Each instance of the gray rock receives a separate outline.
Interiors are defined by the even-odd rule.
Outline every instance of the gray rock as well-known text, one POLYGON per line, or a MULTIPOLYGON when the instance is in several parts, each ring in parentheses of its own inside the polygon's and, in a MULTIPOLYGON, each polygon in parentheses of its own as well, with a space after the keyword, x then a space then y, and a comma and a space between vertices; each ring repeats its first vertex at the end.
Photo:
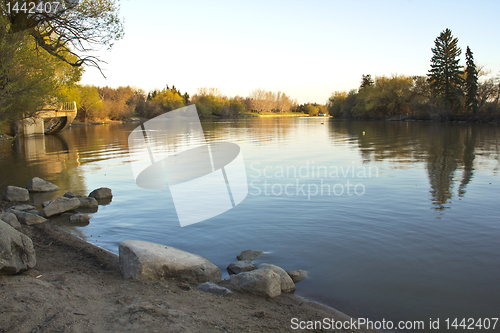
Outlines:
POLYGON ((9 209, 8 212, 15 214, 19 222, 26 225, 32 225, 42 223, 47 221, 44 217, 26 212, 12 209, 9 209))
POLYGON ((40 211, 35 209, 31 209, 33 210, 28 210, 25 212, 36 215, 40 215, 40 211))
POLYGON ((266 263, 259 265, 259 269, 268 269, 272 270, 280 276, 281 286, 281 291, 284 292, 291 292, 295 290, 295 285, 293 281, 290 276, 286 273, 286 271, 279 267, 275 265, 269 264, 264 264, 266 263))
POLYGON ((246 251, 242 251, 237 257, 238 260, 247 260, 251 261, 258 257, 259 256, 264 253, 264 251, 256 250, 244 250, 246 251))
POLYGON ((0 215, 0 220, 10 225, 17 230, 19 230, 21 229, 21 225, 18 220, 16 216, 16 215, 11 212, 5 212, 1 214, 0 215))
POLYGON ((70 222, 76 224, 85 224, 85 225, 89 224, 90 219, 89 215, 81 213, 77 213, 70 216, 69 219, 70 222))
POLYGON ((29 200, 29 193, 27 189, 22 188, 14 186, 7 186, 4 191, 3 193, 3 197, 5 201, 16 202, 24 202, 29 200))
POLYGON ((138 280, 152 280, 164 278, 173 278, 195 283, 200 283, 208 281, 218 283, 221 279, 221 272, 218 267, 213 264, 204 257, 171 247, 144 241, 134 241, 130 240, 121 242, 119 246, 119 264, 122 274, 126 277, 131 277, 138 280))
POLYGON ((227 270, 230 275, 235 274, 241 273, 242 272, 249 271, 257 269, 257 267, 253 262, 246 260, 240 260, 242 261, 233 262, 228 265, 227 270))
POLYGON ((98 207, 98 203, 96 199, 92 197, 79 197, 77 198, 80 202, 80 204, 79 208, 89 208, 91 209, 96 208, 98 207))
POLYGON ((76 194, 72 192, 69 191, 67 192, 62 196, 69 198, 80 198, 84 196, 77 194, 76 194))
POLYGON ((32 205, 35 206, 42 206, 45 201, 49 200, 54 197, 54 192, 34 192, 30 193, 30 200, 32 205))
POLYGON ((212 282, 205 282, 201 284, 196 288, 198 289, 205 292, 215 293, 215 294, 228 297, 229 296, 235 296, 235 294, 229 289, 218 285, 212 282))
POLYGON ((25 204, 23 205, 18 205, 10 208, 21 211, 26 211, 35 210, 36 208, 34 206, 25 204))
POLYGON ((286 271, 293 281, 295 283, 299 282, 307 278, 308 274, 307 275, 307 271, 303 270, 296 270, 292 271, 286 271))
POLYGON ((113 197, 111 189, 105 187, 101 187, 101 188, 93 190, 89 195, 89 197, 92 197, 96 199, 108 199, 113 197))
POLYGON ((31 239, 18 231, 6 223, 0 221, 0 274, 15 274, 35 267, 36 261, 35 251, 31 239))
POLYGON ((38 177, 34 177, 27 183, 26 188, 28 191, 33 192, 48 192, 60 190, 58 186, 54 184, 44 180, 38 177))
POLYGON ((77 208, 80 206, 80 202, 78 198, 57 197, 46 204, 43 209, 41 213, 43 216, 48 217, 72 210, 77 208))
POLYGON ((261 296, 273 298, 281 294, 281 277, 271 269, 258 269, 247 272, 243 272, 235 275, 231 275, 230 280, 230 285, 231 289, 237 290, 250 293, 261 296))

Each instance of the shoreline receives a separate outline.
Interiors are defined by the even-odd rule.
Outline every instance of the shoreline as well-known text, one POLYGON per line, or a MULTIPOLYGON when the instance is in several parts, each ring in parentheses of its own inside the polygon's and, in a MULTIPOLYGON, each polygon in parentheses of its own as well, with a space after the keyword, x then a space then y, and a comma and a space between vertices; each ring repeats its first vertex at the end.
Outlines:
MULTIPOLYGON (((396 117, 386 118, 375 117, 363 118, 351 118, 327 116, 310 116, 306 114, 283 114, 285 115, 277 114, 252 114, 246 113, 240 115, 237 117, 223 117, 213 116, 200 118, 203 119, 232 119, 255 118, 291 117, 306 117, 326 119, 339 120, 366 121, 383 121, 406 122, 421 122, 444 123, 470 123, 493 124, 500 124, 500 118, 490 117, 483 118, 472 115, 455 115, 448 118, 436 118, 408 117, 400 118, 396 117)), ((79 122, 73 122, 69 127, 77 127, 110 124, 119 124, 133 122, 144 122, 150 119, 139 117, 133 117, 122 120, 115 120, 95 121, 83 123, 79 122)))
MULTIPOLYGON (((54 221, 50 221, 30 226, 23 225, 21 231, 33 240, 38 261, 34 268, 20 274, 0 276, 0 294, 3 300, 0 309, 3 315, 0 321, 0 331, 30 332, 34 330, 51 331, 138 331, 143 332, 160 331, 183 332, 228 332, 255 331, 290 332, 292 317, 302 321, 317 320, 321 321, 325 318, 350 322, 350 317, 330 307, 287 293, 272 299, 246 294, 236 293, 237 297, 224 297, 198 290, 195 285, 171 279, 140 281, 124 278, 118 268, 118 255, 88 242, 58 227, 54 221)), ((344 332, 379 332, 375 330, 358 329, 344 332)), ((12 204, 1 202, 3 210, 12 204)))

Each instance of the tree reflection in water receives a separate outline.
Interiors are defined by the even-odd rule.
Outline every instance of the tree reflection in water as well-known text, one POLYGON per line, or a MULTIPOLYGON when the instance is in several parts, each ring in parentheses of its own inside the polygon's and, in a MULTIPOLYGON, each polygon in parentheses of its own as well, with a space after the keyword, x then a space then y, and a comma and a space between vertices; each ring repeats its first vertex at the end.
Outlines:
POLYGON ((500 127, 494 124, 456 123, 401 122, 383 121, 341 121, 335 120, 330 122, 330 135, 331 139, 347 138, 359 147, 364 162, 389 159, 397 164, 402 168, 409 168, 416 163, 421 162, 425 163, 428 175, 432 200, 434 209, 441 211, 446 210, 453 196, 455 184, 458 183, 457 196, 462 197, 466 196, 467 187, 474 178, 474 170, 481 165, 475 160, 478 154, 498 161, 496 171, 500 162, 498 147, 500 136, 500 127))

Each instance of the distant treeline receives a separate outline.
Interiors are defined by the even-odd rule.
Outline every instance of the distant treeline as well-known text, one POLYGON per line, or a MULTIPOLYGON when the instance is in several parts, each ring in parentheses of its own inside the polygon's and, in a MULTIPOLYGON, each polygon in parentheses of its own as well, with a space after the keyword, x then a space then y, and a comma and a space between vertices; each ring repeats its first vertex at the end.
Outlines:
POLYGON ((457 104, 451 105, 438 96, 433 95, 429 82, 426 77, 414 76, 394 75, 390 77, 376 76, 373 81, 370 75, 364 75, 360 88, 356 90, 335 92, 329 99, 327 106, 330 115, 341 118, 387 118, 405 116, 420 119, 430 119, 434 118, 445 119, 455 117, 475 115, 477 117, 489 118, 500 116, 499 98, 500 94, 499 78, 492 78, 478 84, 477 101, 478 108, 475 113, 465 107, 465 96, 460 96, 457 104))
POLYGON ((257 88, 247 97, 236 96, 230 98, 224 95, 216 88, 199 88, 196 94, 190 96, 187 92, 183 93, 174 86, 153 90, 147 94, 141 89, 133 88, 129 86, 115 88, 86 85, 77 85, 65 94, 66 99, 76 101, 78 110, 77 120, 84 122, 96 120, 122 120, 132 116, 137 116, 147 118, 152 118, 169 111, 191 104, 195 104, 201 117, 217 116, 222 117, 234 117, 246 113, 280 113, 299 112, 315 116, 319 113, 327 113, 326 105, 312 104, 305 104, 299 105, 295 100, 280 91, 276 93, 257 88))
POLYGON ((435 41, 435 46, 432 50, 431 68, 426 77, 420 76, 391 75, 391 77, 377 76, 373 79, 370 75, 363 75, 359 89, 348 91, 338 91, 332 94, 327 103, 329 114, 335 117, 350 118, 377 118, 408 117, 424 119, 435 119, 488 120, 500 118, 499 100, 500 96, 500 76, 479 82, 481 76, 488 74, 483 68, 476 67, 472 52, 467 46, 465 67, 459 65, 461 50, 457 45, 459 39, 452 37, 451 30, 445 29, 435 41))

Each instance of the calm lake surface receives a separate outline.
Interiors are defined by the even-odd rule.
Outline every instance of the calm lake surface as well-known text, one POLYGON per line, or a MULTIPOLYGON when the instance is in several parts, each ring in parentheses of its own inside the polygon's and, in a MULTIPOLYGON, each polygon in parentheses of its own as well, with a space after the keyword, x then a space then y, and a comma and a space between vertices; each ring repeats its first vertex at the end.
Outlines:
POLYGON ((114 196, 111 204, 99 207, 87 227, 64 227, 92 243, 117 253, 120 241, 132 239, 149 241, 172 246, 202 255, 220 267, 226 277, 225 268, 241 250, 263 249, 269 253, 255 261, 276 264, 287 270, 306 269, 310 277, 297 284, 297 294, 334 307, 350 315, 378 320, 424 320, 427 326, 429 319, 466 318, 499 317, 500 313, 500 156, 499 152, 500 126, 487 124, 346 121, 317 118, 283 118, 202 121, 206 139, 210 142, 233 142, 240 146, 245 163, 250 193, 243 202, 225 213, 202 222, 181 228, 169 190, 149 190, 138 187, 133 176, 128 148, 128 136, 138 123, 74 127, 58 135, 19 140, 14 144, 0 143, 1 191, 8 185, 24 186, 35 175, 59 185, 61 190, 48 197, 61 195, 68 190, 86 195, 93 189, 104 186, 112 188, 114 196))

